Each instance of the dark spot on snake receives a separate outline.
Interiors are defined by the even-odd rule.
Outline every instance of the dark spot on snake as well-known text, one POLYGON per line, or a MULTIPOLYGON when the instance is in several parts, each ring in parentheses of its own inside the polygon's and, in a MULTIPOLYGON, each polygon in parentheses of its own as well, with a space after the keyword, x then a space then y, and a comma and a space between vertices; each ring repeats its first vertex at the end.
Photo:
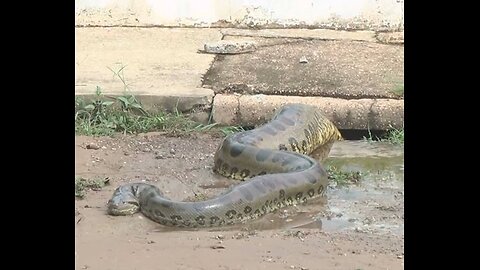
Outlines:
POLYGON ((218 224, 220 226, 224 225, 226 222, 223 218, 218 224))
POLYGON ((183 220, 181 216, 177 215, 172 215, 170 218, 175 221, 178 221, 183 220))
POLYGON ((250 172, 249 170, 245 169, 240 172, 240 177, 245 178, 249 176, 250 172))
POLYGON ((286 125, 291 126, 295 125, 295 122, 290 119, 286 117, 283 117, 279 119, 282 123, 286 125))
POLYGON ((261 208, 264 214, 268 213, 267 212, 267 208, 264 204, 261 208))
POLYGON ((280 202, 279 202, 275 205, 277 205, 277 208, 281 208, 282 207, 282 203, 280 202))
POLYGON ((308 152, 308 145, 306 141, 304 140, 302 140, 302 149, 304 154, 308 152))
POLYGON ((231 210, 227 211, 225 215, 229 218, 227 219, 231 219, 238 213, 234 210, 231 210))
POLYGON ((292 205, 293 204, 293 200, 292 197, 289 196, 286 200, 289 205, 292 205))
POLYGON ((324 186, 323 185, 319 185, 321 186, 319 187, 317 192, 320 196, 324 190, 324 186))
POLYGON ((234 167, 232 167, 231 170, 230 175, 233 176, 238 172, 238 168, 234 167))
POLYGON ((258 173, 258 176, 262 175, 266 175, 268 173, 265 171, 261 171, 263 172, 258 173))
POLYGON ((296 197, 296 200, 301 200, 302 196, 303 196, 303 192, 298 192, 295 197, 296 197))
POLYGON ((240 155, 244 150, 245 149, 245 145, 237 143, 233 145, 232 145, 230 150, 230 154, 232 157, 236 157, 240 155))
POLYGON ((167 221, 163 219, 159 219, 161 220, 157 220, 157 222, 163 225, 166 225, 167 223, 167 221))
POLYGON ((243 215, 240 213, 237 214, 237 219, 241 220, 242 218, 243 220, 243 215))
POLYGON ((227 221, 226 224, 229 225, 233 225, 234 223, 234 221, 227 221))
POLYGON ((259 130, 262 131, 268 134, 273 136, 277 134, 277 132, 271 128, 267 126, 265 126, 259 130))
POLYGON ((261 214, 260 210, 258 209, 257 209, 254 211, 254 215, 260 216, 261 214))
POLYGON ((164 218, 165 216, 160 210, 156 209, 154 211, 155 216, 156 216, 164 218))
POLYGON ((310 189, 309 191, 308 189, 308 195, 311 197, 313 197, 315 193, 314 189, 310 189))
MULTIPOLYGON (((279 144, 279 150, 286 151, 288 150, 286 146, 284 145, 286 144, 279 144)), ((271 160, 274 162, 277 162, 275 161, 271 160)))
POLYGON ((273 121, 272 123, 271 121, 271 124, 274 128, 278 130, 283 131, 286 129, 281 123, 277 121, 273 121))
POLYGON ((305 197, 302 198, 302 203, 305 204, 307 203, 307 198, 305 197))
POLYGON ((205 225, 205 217, 203 216, 197 216, 195 219, 196 222, 200 225, 205 225))
POLYGON ((210 223, 211 225, 215 224, 219 219, 220 221, 220 218, 216 216, 212 216, 211 218, 210 216, 210 223))
POLYGON ((279 192, 279 198, 282 199, 285 197, 285 190, 281 189, 279 192))
POLYGON ((291 146, 293 151, 298 152, 299 148, 298 146, 298 142, 295 138, 291 137, 288 139, 288 143, 289 142, 291 146))
POLYGON ((272 151, 270 150, 266 150, 260 149, 262 150, 259 150, 255 157, 258 162, 262 162, 264 161, 271 155, 272 151))

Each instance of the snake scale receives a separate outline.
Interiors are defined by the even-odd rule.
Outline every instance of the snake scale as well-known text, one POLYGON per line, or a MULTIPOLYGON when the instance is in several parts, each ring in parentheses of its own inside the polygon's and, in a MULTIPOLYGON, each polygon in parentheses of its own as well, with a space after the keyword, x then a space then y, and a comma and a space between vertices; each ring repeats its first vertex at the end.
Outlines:
POLYGON ((300 204, 324 195, 328 182, 327 173, 317 160, 326 158, 334 142, 343 138, 334 124, 318 111, 316 107, 300 104, 288 104, 281 108, 269 122, 252 130, 244 131, 227 136, 220 145, 215 153, 213 171, 226 177, 247 180, 216 197, 204 201, 190 202, 171 201, 154 185, 143 183, 135 183, 123 185, 117 188, 107 204, 107 212, 111 215, 130 215, 140 211, 155 222, 168 226, 196 228, 201 227, 214 227, 239 223, 258 218, 277 209, 292 205, 300 204))

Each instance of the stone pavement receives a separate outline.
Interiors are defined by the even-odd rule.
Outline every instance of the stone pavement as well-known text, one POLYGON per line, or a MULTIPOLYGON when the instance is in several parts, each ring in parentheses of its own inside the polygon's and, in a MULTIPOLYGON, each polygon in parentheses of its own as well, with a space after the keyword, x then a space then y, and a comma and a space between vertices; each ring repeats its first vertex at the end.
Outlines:
POLYGON ((77 27, 76 32, 76 44, 75 69, 76 73, 75 92, 77 96, 93 96, 98 85, 106 96, 119 96, 128 93, 135 95, 147 110, 177 109, 186 113, 191 112, 200 120, 212 119, 220 124, 233 125, 256 125, 268 120, 278 107, 290 101, 316 105, 342 129, 383 129, 403 127, 403 42, 400 34, 376 33, 372 31, 340 31, 317 29, 266 29, 260 30, 217 28, 77 27), (222 40, 240 43, 246 41, 255 43, 256 50, 238 54, 217 55, 203 52, 205 43, 214 43, 222 40))

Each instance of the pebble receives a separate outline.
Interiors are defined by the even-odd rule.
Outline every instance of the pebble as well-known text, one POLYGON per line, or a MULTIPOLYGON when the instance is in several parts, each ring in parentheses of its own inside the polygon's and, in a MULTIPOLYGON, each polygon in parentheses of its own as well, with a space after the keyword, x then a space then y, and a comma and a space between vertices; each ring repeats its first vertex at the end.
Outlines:
POLYGON ((86 145, 86 149, 90 149, 97 150, 100 148, 99 146, 93 143, 90 143, 86 145))
POLYGON ((306 57, 304 56, 302 56, 299 61, 301 63, 308 63, 308 61, 306 57))

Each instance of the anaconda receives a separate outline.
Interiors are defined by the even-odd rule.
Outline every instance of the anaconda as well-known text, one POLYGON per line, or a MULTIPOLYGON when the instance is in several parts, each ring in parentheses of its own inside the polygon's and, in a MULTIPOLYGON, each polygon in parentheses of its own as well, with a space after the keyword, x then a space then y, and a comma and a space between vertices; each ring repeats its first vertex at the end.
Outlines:
POLYGON ((167 226, 186 227, 215 227, 243 222, 260 217, 277 209, 292 205, 300 204, 324 195, 328 182, 327 173, 317 160, 306 155, 310 154, 321 161, 327 156, 334 142, 343 138, 338 129, 316 107, 299 104, 290 104, 285 106, 267 123, 254 129, 233 134, 226 137, 215 152, 213 171, 222 175, 236 179, 248 180, 211 199, 195 202, 182 202, 169 200, 156 186, 144 183, 127 184, 117 188, 106 206, 110 215, 129 215, 139 211, 154 221, 167 226))

